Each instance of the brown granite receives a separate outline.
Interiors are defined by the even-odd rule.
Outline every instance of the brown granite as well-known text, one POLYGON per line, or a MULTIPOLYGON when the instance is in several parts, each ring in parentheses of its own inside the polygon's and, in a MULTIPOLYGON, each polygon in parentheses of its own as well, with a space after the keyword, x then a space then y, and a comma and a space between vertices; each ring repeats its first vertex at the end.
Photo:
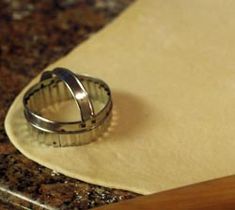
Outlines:
POLYGON ((20 207, 18 207, 12 204, 3 202, 2 200, 0 203, 0 210, 19 210, 23 209, 20 207))
POLYGON ((25 85, 45 67, 52 62, 66 54, 77 45, 108 23, 122 11, 132 0, 49 0, 45 1, 25 0, 1 0, 0 3, 0 202, 0 209, 22 209, 23 207, 27 209, 87 209, 135 197, 138 195, 130 192, 93 185, 61 175, 35 163, 25 157, 14 148, 6 135, 3 124, 6 113, 10 105, 16 96, 25 85))

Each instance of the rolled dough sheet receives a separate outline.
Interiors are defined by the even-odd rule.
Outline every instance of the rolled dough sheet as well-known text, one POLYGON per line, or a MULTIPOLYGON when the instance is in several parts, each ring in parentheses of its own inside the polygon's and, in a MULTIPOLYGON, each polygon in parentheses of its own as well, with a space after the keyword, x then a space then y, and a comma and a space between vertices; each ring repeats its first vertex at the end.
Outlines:
MULTIPOLYGON (((85 146, 61 148, 55 148, 39 145, 36 139, 30 135, 26 122, 23 116, 22 98, 25 88, 17 97, 9 110, 5 123, 6 129, 12 143, 27 157, 43 165, 68 176, 88 182, 105 186, 124 189, 144 194, 148 194, 228 175, 235 174, 235 44, 235 1, 211 0, 139 0, 110 25, 73 51, 67 56, 47 68, 48 69, 58 66, 66 67, 80 73, 88 74, 105 80, 112 87, 114 104, 114 114, 112 126, 108 134, 100 140, 85 146)), ((36 83, 37 77, 29 85, 36 83)))

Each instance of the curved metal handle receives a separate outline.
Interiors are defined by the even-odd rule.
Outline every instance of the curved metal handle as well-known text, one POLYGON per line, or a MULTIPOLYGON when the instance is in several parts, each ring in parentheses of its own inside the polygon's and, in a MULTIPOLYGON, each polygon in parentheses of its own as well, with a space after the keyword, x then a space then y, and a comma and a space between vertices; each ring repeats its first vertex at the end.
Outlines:
POLYGON ((56 68, 52 71, 45 71, 42 75, 40 81, 43 81, 52 77, 55 76, 60 80, 65 83, 66 86, 70 92, 76 103, 80 111, 81 119, 84 122, 94 117, 95 115, 94 109, 92 103, 86 90, 81 82, 77 76, 71 71, 67 69, 63 68, 56 68))

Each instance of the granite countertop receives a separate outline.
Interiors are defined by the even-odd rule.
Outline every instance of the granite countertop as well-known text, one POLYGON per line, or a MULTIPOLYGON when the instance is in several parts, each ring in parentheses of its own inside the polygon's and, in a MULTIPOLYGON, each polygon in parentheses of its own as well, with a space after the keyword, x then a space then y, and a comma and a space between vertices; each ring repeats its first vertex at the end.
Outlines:
POLYGON ((42 166, 28 159, 18 152, 10 142, 5 132, 3 123, 7 111, 16 96, 24 86, 46 66, 66 54, 77 45, 108 23, 134 0, 49 0, 45 1, 25 0, 1 0, 0 3, 0 111, 0 209, 87 209, 132 198, 137 196, 137 194, 121 190, 117 190, 90 184, 64 176, 42 166))

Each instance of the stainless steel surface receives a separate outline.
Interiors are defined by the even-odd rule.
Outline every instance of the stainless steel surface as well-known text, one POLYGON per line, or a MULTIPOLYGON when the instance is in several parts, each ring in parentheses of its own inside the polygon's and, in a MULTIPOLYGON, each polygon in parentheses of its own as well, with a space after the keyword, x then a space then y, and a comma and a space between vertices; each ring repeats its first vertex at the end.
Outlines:
POLYGON ((41 78, 41 82, 48 79, 53 78, 53 76, 57 77, 59 80, 63 81, 66 86, 72 95, 77 105, 80 110, 82 121, 86 121, 92 118, 94 118, 94 109, 90 99, 86 90, 81 82, 77 76, 69 70, 62 68, 57 68, 52 71, 47 71, 42 74, 41 78))
POLYGON ((101 80, 88 76, 74 74, 73 72, 64 68, 57 68, 52 71, 47 71, 42 74, 40 82, 32 86, 25 94, 23 100, 25 117, 27 120, 38 132, 36 132, 34 128, 32 131, 40 142, 50 145, 59 146, 66 146, 86 144, 92 141, 102 134, 109 124, 111 116, 112 105, 111 92, 107 84, 101 80), (80 111, 80 119, 75 121, 61 121, 50 119, 43 115, 42 110, 54 104, 58 104, 72 99, 80 111), (93 104, 97 102, 102 104, 101 108, 95 110, 93 104))

